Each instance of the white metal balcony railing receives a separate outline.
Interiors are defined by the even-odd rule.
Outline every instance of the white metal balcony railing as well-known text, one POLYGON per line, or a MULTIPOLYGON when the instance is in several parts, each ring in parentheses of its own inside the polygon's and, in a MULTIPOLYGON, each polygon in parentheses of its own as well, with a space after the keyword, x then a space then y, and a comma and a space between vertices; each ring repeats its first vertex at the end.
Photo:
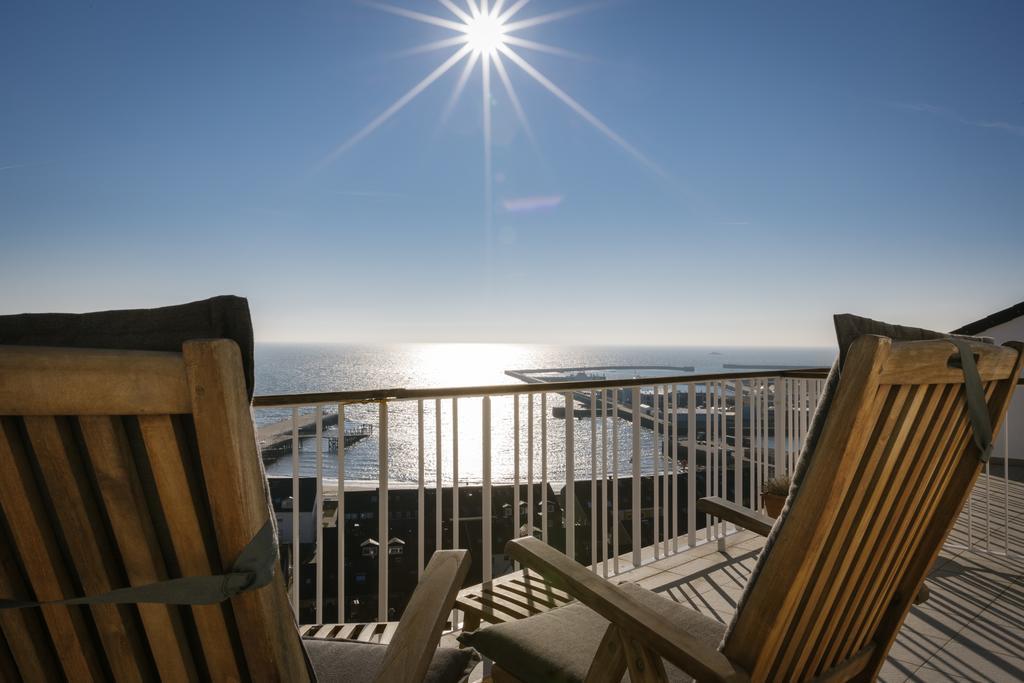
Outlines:
MULTIPOLYGON (((291 509, 300 511, 300 477, 304 456, 315 480, 315 547, 304 555, 315 559, 315 590, 301 602, 312 608, 300 611, 301 565, 300 514, 291 514, 290 598, 299 622, 325 622, 324 506, 336 497, 337 585, 326 587, 337 607, 337 622, 345 621, 346 596, 355 589, 346 578, 346 529, 366 521, 376 538, 376 620, 396 619, 398 610, 389 610, 389 569, 394 562, 389 501, 399 492, 415 493, 416 577, 421 573, 433 549, 477 546, 480 580, 487 581, 495 574, 494 555, 503 552, 494 535, 494 524, 504 518, 492 507, 494 487, 511 485, 512 537, 531 531, 606 577, 713 540, 722 541, 732 528, 695 512, 697 497, 718 494, 758 512, 762 481, 792 471, 824 384, 824 369, 779 371, 416 390, 402 389, 256 397, 253 410, 291 415, 291 509), (353 477, 344 437, 348 418, 376 422, 376 430, 365 430, 360 452, 376 450, 376 463, 360 463, 364 478, 353 477), (460 488, 479 487, 479 511, 469 511, 480 526, 480 538, 460 538, 460 488), (346 491, 376 492, 376 513, 346 513, 346 491), (340 438, 326 441, 323 417, 336 412, 340 438), (585 527, 589 526, 589 557, 577 554, 577 542, 586 542, 585 527), (337 449, 337 466, 326 468, 325 451, 337 449), (549 485, 575 481, 559 497, 549 485), (589 500, 589 511, 577 502, 578 491, 589 500), (556 407, 565 407, 565 417, 552 416, 556 407), (560 502, 563 510, 552 518, 550 510, 560 502), (624 553, 619 533, 628 534, 624 553), (433 515, 433 530, 427 527, 428 514, 433 515), (431 531, 434 545, 425 548, 431 531), (433 511, 426 508, 433 493, 433 511)), ((988 464, 968 505, 967 546, 973 549, 1010 553, 1008 466, 995 478, 988 464)), ((409 510, 401 513, 407 529, 412 526, 409 510)), ((1004 428, 1002 457, 1009 457, 1004 428)))

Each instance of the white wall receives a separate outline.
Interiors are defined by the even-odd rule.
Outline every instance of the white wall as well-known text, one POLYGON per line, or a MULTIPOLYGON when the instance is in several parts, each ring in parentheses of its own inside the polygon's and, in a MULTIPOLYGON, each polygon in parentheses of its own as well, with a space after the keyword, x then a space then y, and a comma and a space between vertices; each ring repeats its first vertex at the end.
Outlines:
MULTIPOLYGON (((1009 436, 1009 454, 1011 458, 1024 460, 1024 387, 1019 387, 1011 403, 1006 420, 1009 436)), ((988 336, 993 338, 998 345, 1008 341, 1024 341, 1024 316, 1015 319, 979 333, 978 336, 988 336)), ((993 458, 1002 458, 1004 453, 1004 437, 1001 433, 996 443, 993 454, 993 458)))

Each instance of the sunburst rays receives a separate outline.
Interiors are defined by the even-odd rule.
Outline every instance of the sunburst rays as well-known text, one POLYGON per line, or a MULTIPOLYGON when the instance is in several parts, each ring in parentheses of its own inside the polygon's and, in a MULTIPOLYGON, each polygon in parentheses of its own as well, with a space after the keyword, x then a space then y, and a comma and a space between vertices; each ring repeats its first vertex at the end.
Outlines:
MULTIPOLYGON (((513 34, 520 31, 568 18, 593 9, 604 3, 591 3, 513 20, 532 0, 517 0, 506 6, 506 0, 464 0, 465 9, 458 0, 437 0, 444 17, 375 0, 360 0, 361 4, 393 15, 455 32, 455 36, 420 45, 400 53, 406 55, 426 53, 452 47, 456 49, 447 59, 366 125, 330 152, 320 166, 326 166, 366 138, 405 107, 432 84, 465 60, 461 74, 442 114, 442 121, 446 120, 461 96, 476 65, 481 64, 482 81, 485 177, 485 193, 489 195, 491 179, 491 69, 498 76, 521 126, 533 142, 533 135, 525 111, 513 85, 506 63, 510 62, 632 157, 660 175, 666 175, 661 168, 530 63, 518 50, 529 50, 566 57, 581 58, 577 53, 513 34)), ((488 214, 491 200, 488 195, 488 214)))

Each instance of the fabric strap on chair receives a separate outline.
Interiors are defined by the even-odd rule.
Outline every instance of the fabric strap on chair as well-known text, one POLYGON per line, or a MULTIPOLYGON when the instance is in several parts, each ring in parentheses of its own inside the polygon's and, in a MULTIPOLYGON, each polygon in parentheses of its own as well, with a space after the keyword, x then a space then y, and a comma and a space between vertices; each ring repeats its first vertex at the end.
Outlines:
POLYGON ((964 339, 954 338, 946 339, 958 349, 962 368, 965 376, 965 391, 969 418, 972 426, 973 438, 979 452, 978 457, 981 462, 988 462, 993 448, 993 432, 987 404, 979 373, 970 347, 964 339))
POLYGON ((18 599, 0 598, 0 610, 36 607, 44 605, 67 605, 157 603, 181 605, 206 604, 221 602, 241 593, 260 588, 268 584, 272 580, 278 559, 276 540, 272 520, 268 520, 241 552, 228 573, 218 575, 186 577, 161 581, 145 585, 118 589, 99 595, 48 601, 35 601, 18 599))

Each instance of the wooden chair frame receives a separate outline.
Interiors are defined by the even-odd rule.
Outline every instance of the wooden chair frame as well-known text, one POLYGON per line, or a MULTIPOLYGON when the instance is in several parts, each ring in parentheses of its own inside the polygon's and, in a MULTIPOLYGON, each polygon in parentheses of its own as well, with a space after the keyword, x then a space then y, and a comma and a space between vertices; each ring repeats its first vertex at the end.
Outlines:
MULTIPOLYGON (((0 346, 0 545, 0 596, 30 597, 42 601, 101 594, 128 585, 142 585, 174 577, 218 574, 225 570, 272 516, 237 344, 228 340, 186 341, 181 353, 0 346)), ((225 603, 187 607, 163 604, 64 606, 0 610, 0 673, 6 679, 11 671, 28 680, 202 680, 307 681, 310 672, 279 571, 267 586, 237 595, 225 603)), ((470 565, 467 551, 442 551, 433 556, 385 654, 377 681, 420 681, 426 674, 445 620, 470 565)))
MULTIPOLYGON (((627 669, 632 681, 664 681, 666 659, 701 681, 769 681, 773 680, 868 681, 874 680, 916 595, 969 495, 982 466, 967 415, 961 371, 954 360, 957 351, 946 341, 898 342, 867 335, 853 343, 837 393, 799 494, 720 651, 704 644, 666 618, 632 600, 625 592, 535 538, 511 540, 505 548, 510 555, 611 622, 588 674, 587 681, 617 681, 627 669)), ((1024 363, 1020 342, 1000 347, 972 343, 995 431, 1000 427, 1024 363)), ((500 669, 494 679, 511 679, 500 669)))

